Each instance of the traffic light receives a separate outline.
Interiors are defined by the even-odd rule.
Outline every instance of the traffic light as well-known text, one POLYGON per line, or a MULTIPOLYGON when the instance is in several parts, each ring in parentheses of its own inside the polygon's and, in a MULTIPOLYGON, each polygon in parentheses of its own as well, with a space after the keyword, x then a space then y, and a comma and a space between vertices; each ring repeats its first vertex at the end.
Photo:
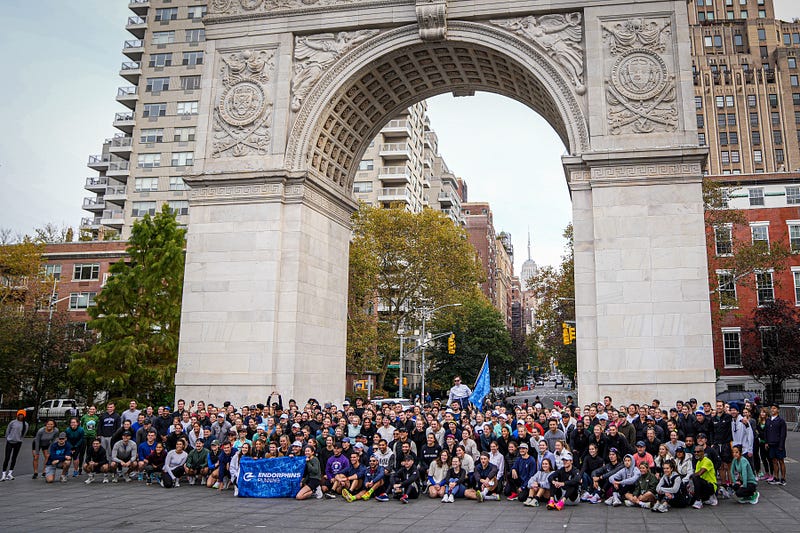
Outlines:
POLYGON ((566 345, 572 344, 576 338, 576 327, 572 326, 565 322, 562 322, 562 334, 563 344, 566 345))
POLYGON ((448 338, 448 353, 452 355, 456 353, 456 348, 455 335, 453 332, 448 338))

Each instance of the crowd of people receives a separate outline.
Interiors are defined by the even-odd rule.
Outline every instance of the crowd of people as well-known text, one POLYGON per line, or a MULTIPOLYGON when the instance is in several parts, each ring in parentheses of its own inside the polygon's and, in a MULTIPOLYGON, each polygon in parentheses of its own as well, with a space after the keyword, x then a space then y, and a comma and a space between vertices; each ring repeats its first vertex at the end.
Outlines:
MULTIPOLYGON (((42 475, 47 483, 85 476, 85 484, 139 481, 171 488, 184 483, 237 492, 241 458, 305 457, 306 465, 297 499, 396 500, 405 503, 426 496, 449 504, 459 499, 482 501, 506 499, 553 510, 584 503, 647 508, 660 513, 672 508, 714 506, 721 497, 755 505, 759 499, 759 482, 786 485, 786 425, 776 405, 698 402, 693 397, 667 408, 654 399, 650 405, 614 405, 611 396, 579 408, 569 396, 565 404, 555 401, 551 409, 536 399, 519 405, 486 403, 482 411, 469 404, 457 377, 447 404, 436 401, 407 408, 387 401, 379 406, 360 398, 338 406, 310 399, 302 406, 273 392, 263 403, 237 407, 227 402, 220 406, 179 400, 174 409, 167 406, 140 408, 134 400, 120 413, 112 402, 100 413, 94 406, 61 429, 50 419, 36 433, 32 446, 34 479, 42 475)), ((13 480, 14 465, 28 427, 23 410, 7 428, 2 480, 13 480)))

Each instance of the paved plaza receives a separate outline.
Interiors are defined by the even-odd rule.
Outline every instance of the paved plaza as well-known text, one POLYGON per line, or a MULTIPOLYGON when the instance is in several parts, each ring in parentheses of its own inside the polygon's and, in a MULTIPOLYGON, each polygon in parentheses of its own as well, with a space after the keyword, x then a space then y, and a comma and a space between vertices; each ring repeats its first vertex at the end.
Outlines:
MULTIPOLYGON (((568 532, 632 531, 691 532, 755 532, 770 531, 788 533, 800 531, 800 467, 794 459, 787 462, 789 484, 785 487, 760 484, 761 499, 755 507, 722 500, 717 507, 674 510, 664 514, 633 508, 585 504, 559 512, 538 508, 528 508, 517 502, 478 502, 461 500, 451 505, 424 497, 407 505, 395 501, 384 503, 373 501, 348 504, 341 499, 297 502, 293 500, 262 500, 234 498, 230 491, 224 493, 188 484, 169 490, 136 482, 129 483, 84 485, 85 476, 70 479, 67 484, 46 485, 41 479, 30 480, 29 446, 26 441, 15 481, 0 483, 0 532, 76 529, 84 531, 124 531, 151 532, 196 530, 220 532, 254 530, 304 532, 320 531, 335 532, 365 531, 386 533, 404 531, 424 532, 455 531, 460 533, 483 532, 563 531, 568 532)), ((800 449, 800 433, 790 433, 787 445, 790 455, 798 456, 800 449)))

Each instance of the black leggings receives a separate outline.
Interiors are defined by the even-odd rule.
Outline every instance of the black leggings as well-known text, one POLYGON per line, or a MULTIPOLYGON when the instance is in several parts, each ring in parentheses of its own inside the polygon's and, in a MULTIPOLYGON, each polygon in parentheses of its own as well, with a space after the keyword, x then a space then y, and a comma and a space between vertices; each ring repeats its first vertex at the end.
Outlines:
POLYGON ((560 488, 551 487, 552 494, 554 499, 559 500, 564 498, 573 502, 577 501, 579 496, 579 487, 575 486, 565 486, 560 488))
POLYGON ((21 448, 22 442, 10 442, 6 441, 6 445, 5 449, 4 460, 2 470, 4 472, 8 470, 13 470, 15 466, 17 457, 19 452, 21 448), (9 464, 10 460, 10 469, 8 468, 9 464))
POLYGON ((735 491, 736 496, 741 499, 746 498, 751 498, 755 493, 758 486, 754 483, 750 483, 750 484, 739 486, 735 491))
POLYGON ((699 501, 705 501, 715 494, 715 487, 709 482, 703 479, 699 476, 696 475, 692 477, 695 491, 692 501, 694 502, 699 501))
POLYGON ((171 488, 176 480, 185 474, 185 470, 183 466, 180 466, 172 471, 172 473, 175 477, 174 479, 168 474, 170 473, 166 473, 162 477, 163 484, 165 488, 171 488))
POLYGON ((756 471, 760 471, 767 475, 772 475, 772 463, 769 458, 769 454, 764 441, 760 441, 758 445, 754 447, 754 467, 756 471))

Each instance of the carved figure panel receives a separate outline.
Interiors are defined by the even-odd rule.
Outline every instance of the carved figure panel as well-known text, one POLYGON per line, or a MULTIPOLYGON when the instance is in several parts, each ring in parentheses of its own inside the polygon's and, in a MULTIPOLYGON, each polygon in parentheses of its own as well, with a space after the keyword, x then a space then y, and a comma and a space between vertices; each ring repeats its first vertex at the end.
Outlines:
POLYGON ((363 0, 210 0, 209 5, 209 13, 213 15, 241 15, 262 14, 282 10, 289 10, 328 6, 336 4, 346 4, 358 2, 363 0))
POLYGON ((603 25, 603 38, 612 60, 608 66, 606 82, 607 118, 611 135, 675 131, 678 126, 678 113, 675 80, 671 65, 663 58, 671 37, 671 22, 667 19, 648 20, 639 17, 609 25, 603 25))
POLYGON ((223 156, 239 157, 251 154, 267 154, 271 137, 271 124, 273 101, 268 84, 275 67, 273 50, 245 50, 221 55, 220 68, 220 78, 223 87, 214 110, 212 156, 216 158, 223 156))
POLYGON ((491 23, 515 34, 538 47, 554 60, 575 87, 578 94, 584 94, 586 90, 584 82, 584 59, 582 14, 577 13, 543 15, 538 17, 531 16, 501 20, 492 20, 491 23))
POLYGON ((328 33, 301 37, 297 37, 295 41, 294 62, 294 72, 291 84, 292 99, 291 106, 292 111, 298 111, 302 105, 302 101, 327 68, 331 66, 340 56, 360 43, 378 34, 380 30, 360 30, 350 32, 328 33))
POLYGON ((439 41, 446 38, 447 28, 447 0, 416 0, 416 12, 419 28, 420 38, 424 41, 439 41))

